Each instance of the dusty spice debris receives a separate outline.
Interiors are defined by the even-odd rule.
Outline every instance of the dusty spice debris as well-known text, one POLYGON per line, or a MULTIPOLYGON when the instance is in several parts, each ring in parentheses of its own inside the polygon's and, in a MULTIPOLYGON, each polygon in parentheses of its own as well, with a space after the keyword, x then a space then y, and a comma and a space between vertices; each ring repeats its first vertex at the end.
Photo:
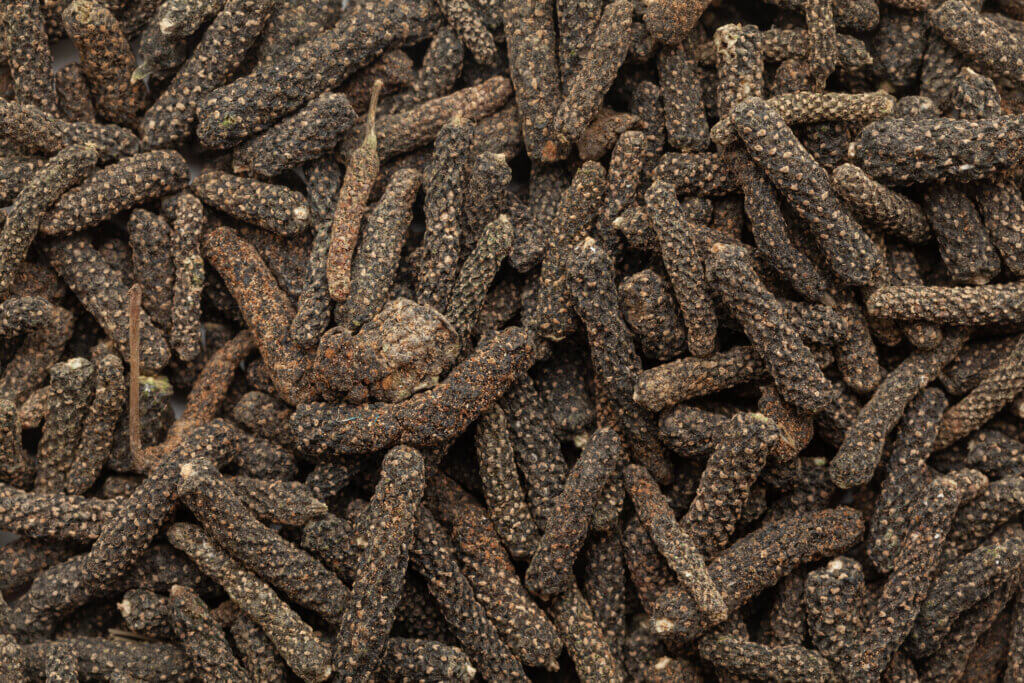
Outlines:
POLYGON ((1018 680, 1024 670, 1024 336, 1024 7, 1019 0, 754 0, 737 4, 693 0, 443 0, 12 0, 0 8, 0 533, 0 630, 0 680, 472 681, 1018 680))

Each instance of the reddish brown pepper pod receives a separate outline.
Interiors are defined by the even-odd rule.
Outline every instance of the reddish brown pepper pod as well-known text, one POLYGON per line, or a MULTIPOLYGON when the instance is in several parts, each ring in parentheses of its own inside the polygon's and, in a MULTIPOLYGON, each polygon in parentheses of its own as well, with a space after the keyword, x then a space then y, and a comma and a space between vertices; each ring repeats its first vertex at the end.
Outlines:
POLYGON ((308 403, 299 406, 292 417, 292 425, 303 451, 317 457, 332 457, 336 455, 366 453, 402 443, 415 446, 437 446, 458 435, 520 377, 533 361, 535 343, 529 331, 514 327, 503 330, 481 345, 464 361, 455 367, 445 380, 435 388, 395 404, 381 403, 354 407, 336 406, 320 403, 308 403))
POLYGON ((705 273, 703 240, 700 227, 688 221, 670 185, 656 180, 644 195, 655 232, 661 247, 661 255, 683 315, 687 333, 687 343, 690 354, 696 356, 707 356, 715 350, 715 342, 718 323, 710 296, 708 279, 705 273))
POLYGON ((871 479, 879 461, 886 436, 898 421, 907 405, 939 372, 959 351, 966 339, 966 334, 950 333, 934 351, 918 351, 908 357, 882 381, 870 400, 862 409, 856 420, 846 431, 845 439, 829 467, 832 480, 842 489, 862 485, 871 479))
POLYGON ((723 622, 729 616, 725 597, 709 574, 703 557, 686 530, 677 523, 667 500, 655 482, 643 468, 636 465, 628 465, 623 471, 623 481, 639 517, 647 529, 651 539, 681 582, 680 590, 685 589, 709 625, 723 622))
POLYGON ((788 203, 813 232, 833 272, 843 280, 854 285, 867 285, 876 281, 882 266, 881 255, 860 226, 847 214, 831 191, 827 173, 816 163, 776 111, 759 98, 747 98, 733 109, 737 130, 752 158, 762 167, 769 178, 785 197, 788 203))
POLYGON ((252 246, 240 238, 236 232, 228 228, 219 228, 203 236, 203 253, 225 281, 231 291, 255 337, 263 358, 270 368, 272 381, 280 397, 290 403, 295 404, 312 399, 314 392, 308 376, 308 360, 291 341, 287 330, 295 311, 252 246))
POLYGON ((589 236, 574 247, 572 257, 567 266, 569 273, 569 285, 575 309, 585 326, 598 388, 606 393, 610 403, 619 411, 617 419, 626 436, 633 459, 643 464, 657 481, 666 483, 672 478, 672 469, 657 438, 653 416, 632 401, 632 390, 640 370, 640 360, 618 309, 615 290, 612 278, 613 267, 608 256, 589 236))
POLYGON ((101 4, 92 0, 74 0, 62 13, 64 27, 80 54, 82 68, 91 91, 96 110, 100 117, 125 126, 132 126, 143 105, 144 88, 141 83, 132 83, 131 74, 135 67, 135 59, 122 27, 111 11, 101 4))
MULTIPOLYGON (((773 585, 797 565, 843 551, 856 543, 863 532, 863 522, 859 514, 851 508, 839 507, 820 511, 795 513, 781 517, 740 539, 715 558, 708 566, 708 572, 714 584, 730 587, 723 595, 727 610, 735 610, 767 587, 773 585)), ((654 626, 660 636, 672 635, 689 641, 706 630, 713 624, 697 608, 692 598, 681 587, 671 586, 657 599, 654 626)))
POLYGON ((783 398, 799 409, 812 414, 819 412, 834 399, 834 392, 815 363, 812 354, 798 337, 775 298, 766 290, 753 271, 746 250, 742 247, 719 243, 712 246, 708 266, 709 279, 725 301, 728 308, 739 319, 744 330, 763 358, 783 398))
POLYGON ((18 102, 33 105, 54 116, 58 115, 57 99, 53 75, 53 59, 45 34, 39 0, 14 0, 5 9, 0 26, 5 35, 5 52, 13 75, 15 97, 18 102))
MULTIPOLYGON (((139 128, 144 146, 151 149, 184 142, 191 136, 193 125, 197 117, 197 105, 216 88, 220 87, 237 71, 247 52, 259 35, 275 4, 272 0, 228 0, 206 30, 189 58, 154 104, 147 110, 140 123, 139 128)), ((209 141, 200 133, 200 138, 205 144, 209 141)))
POLYGON ((402 587, 417 518, 417 513, 424 488, 423 458, 416 450, 405 447, 390 450, 382 462, 380 478, 365 515, 368 544, 359 557, 348 606, 342 614, 334 647, 335 674, 341 681, 371 680, 386 646, 386 638, 391 629, 402 587))
POLYGON ((333 300, 344 303, 351 290, 351 265, 369 192, 380 171, 380 160, 375 129, 377 102, 383 82, 377 80, 373 86, 373 92, 366 120, 365 136, 361 145, 351 152, 347 161, 346 174, 335 204, 331 227, 331 234, 325 266, 328 293, 333 300))
POLYGON ((621 459, 622 444, 615 432, 609 429, 601 429, 591 435, 580 457, 569 472, 561 493, 555 500, 550 513, 546 518, 544 534, 532 555, 525 579, 527 587, 542 599, 548 600, 563 592, 574 579, 571 568, 585 541, 597 497, 616 462, 621 459))

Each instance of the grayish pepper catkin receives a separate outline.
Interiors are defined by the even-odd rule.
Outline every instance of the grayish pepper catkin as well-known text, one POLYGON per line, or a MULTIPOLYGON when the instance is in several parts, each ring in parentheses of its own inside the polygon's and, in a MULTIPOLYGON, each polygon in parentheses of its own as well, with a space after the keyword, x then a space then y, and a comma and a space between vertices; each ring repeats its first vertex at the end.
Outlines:
POLYGON ((416 284, 417 302, 431 305, 441 312, 448 309, 458 272, 458 262, 461 244, 464 239, 464 217, 463 208, 467 187, 467 167, 470 149, 470 124, 461 116, 457 115, 441 129, 437 136, 429 174, 424 180, 424 199, 425 231, 418 261, 416 284))
MULTIPOLYGON (((205 32, 189 58, 157 100, 146 112, 138 126, 144 146, 151 149, 182 143, 191 138, 193 125, 197 118, 196 108, 206 96, 226 82, 237 70, 244 60, 246 54, 261 32, 275 5, 274 0, 228 0, 205 32)), ((209 141, 200 133, 199 138, 210 147, 209 141)))
POLYGON ((778 302, 759 280, 752 267, 749 256, 743 247, 718 243, 713 245, 709 256, 708 271, 712 284, 723 298, 730 311, 738 318, 745 332, 764 359, 765 363, 783 397, 799 409, 812 414, 819 412, 834 399, 834 392, 815 362, 809 350, 799 338, 778 302))
POLYGON ((206 225, 205 211, 199 199, 190 193, 183 192, 169 201, 166 208, 172 219, 170 243, 172 248, 175 275, 171 311, 170 343, 181 360, 187 362, 197 358, 201 350, 200 298, 205 280, 205 270, 199 244, 201 235, 206 225))
POLYGON ((864 231, 845 211, 831 190, 828 175, 807 152, 779 114, 759 98, 747 98, 733 109, 737 130, 750 155, 784 196, 788 203, 813 232, 833 272, 844 281, 854 285, 867 285, 877 281, 882 265, 881 255, 864 231))
POLYGON ((342 681, 370 680, 385 650, 403 584, 420 503, 424 488, 423 457, 416 451, 405 446, 390 450, 382 462, 380 478, 365 514, 365 535, 369 542, 359 557, 348 606, 342 615, 334 648, 335 675, 342 681))
POLYGON ((205 573, 221 585, 235 604, 259 625, 292 670, 304 680, 316 683, 326 680, 332 672, 329 649, 309 626, 265 584, 248 571, 240 567, 195 526, 181 523, 172 526, 167 532, 168 540, 191 559, 205 573))
POLYGON ((15 0, 6 7, 0 22, 5 38, 4 51, 10 66, 14 84, 15 97, 18 102, 37 106, 42 110, 54 116, 59 115, 53 73, 53 59, 44 29, 39 0, 15 0))
POLYGON ((67 6, 62 15, 65 30, 79 52, 81 66, 90 89, 96 110, 100 117, 125 126, 132 126, 143 104, 144 89, 141 83, 133 83, 130 76, 135 67, 135 58, 121 24, 107 7, 93 0, 75 0, 67 6))

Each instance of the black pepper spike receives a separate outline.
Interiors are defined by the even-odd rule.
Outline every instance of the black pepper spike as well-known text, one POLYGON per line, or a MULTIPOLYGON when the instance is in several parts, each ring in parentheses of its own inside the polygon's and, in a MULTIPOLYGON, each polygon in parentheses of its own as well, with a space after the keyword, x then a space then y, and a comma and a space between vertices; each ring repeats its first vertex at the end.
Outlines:
POLYGON ((233 653, 221 627, 215 620, 207 605, 189 588, 182 586, 174 586, 170 589, 168 602, 170 621, 174 631, 184 650, 191 660, 194 668, 199 675, 213 679, 240 683, 249 679, 233 653))
POLYGON ((580 64, 592 44, 593 35, 600 19, 602 4, 591 0, 558 0, 555 7, 558 24, 558 53, 559 69, 563 84, 571 82, 578 71, 580 64))
POLYGON ((312 557, 288 542, 277 533, 260 523, 227 481, 217 473, 213 463, 198 460, 183 466, 179 494, 213 541, 232 555, 247 568, 274 586, 296 603, 316 612, 332 622, 339 620, 349 599, 349 593, 343 584, 312 557))
POLYGON ((135 67, 135 59, 121 23, 106 6, 93 0, 73 0, 61 14, 65 30, 79 52, 81 67, 89 87, 96 110, 100 117, 123 126, 132 126, 143 105, 144 89, 140 83, 132 83, 131 74, 135 67))
MULTIPOLYGON (((465 50, 462 43, 452 29, 446 25, 436 31, 425 51, 418 70, 413 78, 409 88, 395 95, 382 103, 386 112, 390 113, 408 108, 415 104, 447 95, 453 90, 462 70, 465 50)), ((511 28, 506 22, 506 45, 511 37, 511 28)), ((510 77, 515 84, 516 80, 515 71, 511 70, 510 77)))
POLYGON ((526 559, 533 553, 539 539, 538 532, 529 508, 519 478, 509 427, 503 410, 499 406, 495 406, 477 420, 474 441, 484 496, 491 521, 509 553, 515 559, 526 559))
POLYGON ((324 157, 306 165, 304 171, 313 232, 313 238, 310 246, 304 286, 296 301, 296 313, 290 324, 290 333, 292 341, 304 349, 314 348, 320 337, 330 324, 331 316, 331 301, 328 293, 326 274, 326 261, 330 243, 332 219, 342 179, 340 167, 333 159, 324 157))
POLYGON ((573 579, 567 589, 552 600, 549 611, 562 636, 566 649, 572 658, 577 676, 586 683, 606 681, 619 683, 626 680, 625 673, 620 662, 615 656, 592 610, 573 579))
POLYGON ((71 496, 39 489, 28 492, 0 483, 0 497, 3 501, 1 519, 5 529, 27 538, 44 539, 82 543, 94 541, 98 537, 103 526, 119 509, 119 501, 71 496))
POLYGON ((887 464, 887 473, 880 490, 869 525, 867 540, 867 554, 879 570, 891 572, 895 563, 901 554, 905 536, 910 530, 914 501, 918 500, 928 480, 927 457, 934 449, 934 442, 942 414, 949 404, 942 392, 935 388, 925 388, 909 403, 893 441, 887 464))
POLYGON ((72 637, 59 641, 38 641, 22 647, 27 669, 38 677, 44 674, 48 656, 54 646, 61 643, 70 648, 77 665, 79 674, 86 678, 109 679, 118 671, 130 671, 135 676, 148 681, 172 680, 193 675, 190 662, 181 649, 164 643, 135 641, 126 639, 87 637, 72 637))
POLYGON ((13 79, 15 97, 18 102, 34 105, 54 116, 58 115, 57 99, 53 74, 53 58, 45 33, 39 0, 17 0, 6 7, 1 25, 6 37, 4 53, 10 66, 13 79))
POLYGON ((589 237, 576 244, 567 265, 569 285, 574 306, 585 327, 597 386, 606 393, 609 401, 618 411, 617 418, 626 436, 633 459, 643 464, 659 482, 666 482, 672 477, 672 469, 657 438, 654 417, 632 401, 633 388, 640 371, 640 360, 618 308, 612 274, 614 269, 609 256, 589 237))
POLYGON ((994 481, 975 499, 964 504, 959 512, 949 535, 951 544, 961 552, 968 552, 975 549, 997 529, 1016 517, 1024 507, 1024 478, 1017 475, 994 481))
POLYGON ((919 351, 912 354, 887 376, 847 430, 845 438, 829 467, 832 480, 842 489, 861 485, 871 478, 879 461, 886 436, 899 420, 909 402, 928 384, 962 347, 966 339, 965 334, 949 334, 934 351, 919 351))
POLYGON ((558 658, 562 645, 554 626, 526 591, 484 510, 463 490, 448 477, 437 476, 432 479, 428 499, 431 509, 440 521, 450 527, 464 574, 472 587, 477 601, 481 604, 504 642, 524 666, 544 668, 551 671, 559 670, 558 658))
POLYGON ((1010 115, 975 120, 960 120, 945 118, 894 118, 872 123, 864 128, 850 147, 850 159, 879 182, 903 185, 940 180, 980 180, 1018 165, 1020 160, 1021 138, 1024 132, 1019 119, 1010 115))
POLYGON ((290 236, 306 229, 310 223, 310 210, 305 197, 299 193, 286 187, 217 171, 207 171, 191 182, 190 189, 198 198, 213 208, 275 234, 290 236))
POLYGON ((664 279, 653 270, 645 269, 622 280, 619 286, 619 301, 624 319, 639 340, 642 353, 645 357, 660 361, 667 361, 682 355, 686 349, 686 329, 676 310, 676 303, 664 279))
POLYGON ((819 412, 834 399, 835 392, 825 379, 806 346, 800 341, 777 301, 767 290, 754 273, 745 250, 741 247, 719 243, 712 246, 708 264, 708 274, 712 284, 724 299, 729 310, 739 318, 745 332, 762 356, 784 399, 796 407, 809 413, 819 412))
POLYGON ((717 196, 729 194, 737 191, 739 187, 738 178, 724 155, 716 153, 682 153, 670 152, 663 155, 658 164, 652 172, 652 177, 658 180, 663 180, 676 188, 677 193, 684 195, 709 196, 717 196))
POLYGON ((458 647, 430 640, 392 637, 388 641, 387 646, 381 661, 381 670, 389 680, 406 683, 419 682, 428 683, 434 681, 452 681, 456 683, 468 683, 475 677, 476 669, 463 651, 458 647))
POLYGON ((823 0, 803 0, 803 12, 807 31, 809 48, 806 61, 810 81, 815 90, 824 90, 827 81, 835 69, 838 59, 837 30, 833 14, 832 2, 823 0))
POLYGON ((40 222, 39 231, 44 235, 52 237, 65 235, 92 227, 123 211, 183 189, 188 177, 187 163, 177 151, 155 151, 132 156, 98 170, 78 186, 64 193, 40 222))
POLYGON ((919 614, 903 648, 914 657, 921 658, 939 652, 946 636, 954 629, 960 616, 980 603, 1002 584, 1015 578, 1021 565, 1024 541, 1019 528, 1011 526, 971 552, 954 559, 936 577, 921 605, 919 614))
POLYGON ((359 557, 349 604, 342 615, 334 648, 335 676, 342 681, 371 680, 385 649, 387 635, 391 630, 403 583, 419 507, 424 488, 423 457, 416 451, 405 446, 390 450, 382 462, 380 479, 365 513, 367 545, 359 557))
POLYGON ((966 58, 994 76, 1001 76, 1013 81, 1024 81, 1024 69, 1018 64, 1024 57, 1024 46, 1019 35, 980 13, 977 8, 961 0, 948 0, 930 11, 928 15, 930 24, 941 38, 966 58))
POLYGON ((293 405, 311 399, 315 393, 308 372, 310 359, 290 340, 289 325, 294 316, 294 310, 288 297, 279 287, 254 247, 229 228, 219 228, 204 235, 202 249, 204 256, 225 281, 255 339, 262 356, 270 371, 273 384, 280 398, 293 405))
POLYGON ((726 546, 739 521, 739 517, 754 484, 771 453, 779 460, 781 451, 787 451, 790 458, 795 452, 792 443, 786 443, 787 438, 773 421, 759 413, 740 413, 732 418, 719 432, 717 445, 708 458, 693 499, 687 512, 680 521, 695 545, 706 556, 712 556, 726 546))
POLYGON ((478 239, 476 246, 463 262, 453 289, 446 314, 455 329, 463 339, 468 339, 475 325, 479 309, 500 265, 511 249, 513 226, 508 216, 503 214, 487 225, 478 239))
MULTIPOLYGON (((708 565, 708 572, 715 585, 730 587, 723 595, 727 610, 735 610, 767 587, 772 586, 799 564, 841 552, 855 544, 863 534, 863 520, 855 510, 844 506, 819 511, 790 513, 752 532, 727 548, 708 565)), ((660 636, 673 635, 686 641, 694 639, 713 624, 697 608, 691 596, 679 586, 671 586, 656 600, 654 629, 660 636)))
POLYGON ((244 614, 238 614, 231 625, 230 630, 234 644, 250 677, 255 681, 266 681, 266 683, 284 683, 288 679, 285 665, 267 637, 257 625, 244 614))
POLYGON ((942 561, 943 543, 961 499, 959 488, 955 481, 948 477, 939 477, 925 486, 912 506, 911 515, 912 521, 908 529, 899 555, 875 605, 870 619, 865 619, 865 627, 860 656, 855 659, 856 678, 875 681, 880 679, 893 655, 907 637, 916 627, 915 620, 925 608, 931 580, 942 561))
POLYGON ((164 218, 139 207, 132 212, 127 223, 128 236, 132 254, 132 268, 136 280, 142 287, 142 305, 156 324, 163 329, 170 329, 174 283, 175 279, 173 257, 170 247, 171 241, 171 229, 164 218))
POLYGON ((292 670, 305 681, 317 682, 326 680, 332 673, 329 650, 312 629, 307 625, 265 584, 233 561, 210 540, 199 528, 192 525, 179 523, 171 526, 167 533, 168 540, 197 564, 202 571, 220 584, 231 599, 254 622, 259 625, 292 670))
POLYGON ((991 628, 993 624, 1020 587, 1020 573, 1000 585, 990 597, 964 615, 953 632, 945 639, 942 649, 922 664, 921 679, 928 681, 950 680, 963 678, 969 666, 971 658, 980 637, 991 628))
POLYGON ((591 435, 579 459, 570 470, 560 495, 553 501, 550 513, 546 516, 544 533, 532 555, 525 577, 525 582, 530 591, 547 601, 565 591, 573 580, 571 568, 585 541, 598 495, 616 462, 621 459, 622 444, 614 430, 603 428, 591 435))
POLYGON ((551 134, 562 88, 556 47, 555 0, 543 0, 538 2, 514 2, 505 4, 504 17, 510 76, 515 92, 517 106, 521 114, 524 142, 528 156, 535 164, 542 159, 544 145, 551 134))
POLYGON ((402 443, 416 447, 438 445, 459 434, 521 376, 532 360, 535 342, 527 330, 509 327, 478 347, 471 356, 460 364, 435 388, 396 404, 381 403, 355 407, 336 406, 322 403, 308 403, 299 406, 292 417, 292 424, 303 451, 315 457, 323 457, 370 452, 402 443))
MULTIPOLYGON (((567 285, 568 271, 573 245, 583 238, 598 212, 607 187, 606 171, 598 162, 585 162, 573 177, 571 185, 562 192, 557 211, 550 226, 544 229, 547 234, 545 241, 546 246, 537 287, 538 293, 526 302, 523 318, 526 325, 538 331, 541 336, 556 341, 564 339, 574 326, 571 314, 571 304, 567 285)), ((534 221, 540 217, 535 214, 534 221)))
POLYGON ((570 145, 574 143, 597 112, 600 103, 613 81, 626 56, 632 7, 622 0, 617 0, 604 8, 600 21, 594 31, 590 50, 582 61, 574 78, 566 84, 564 90, 566 94, 555 115, 543 146, 541 156, 544 161, 551 162, 564 158, 570 145))
POLYGON ((760 169, 754 165, 746 154, 736 150, 733 157, 732 172, 737 178, 743 197, 743 206, 757 250, 773 268, 792 285, 795 290, 808 300, 823 303, 831 299, 824 277, 816 265, 796 247, 775 192, 760 169))
POLYGON ((420 303, 430 305, 440 311, 447 311, 458 274, 460 247, 465 239, 464 203, 467 190, 467 167, 470 149, 470 124, 461 115, 457 115, 438 132, 429 173, 424 179, 424 199, 425 231, 422 244, 417 254, 416 283, 416 298, 420 303))
POLYGON ((248 140, 234 151, 232 165, 234 173, 251 174, 261 178, 273 178, 286 170, 317 158, 333 149, 343 133, 355 123, 356 115, 347 97, 334 93, 326 93, 312 101, 297 113, 277 124, 272 128, 248 140))
POLYGON ((725 597, 709 574, 703 557, 687 530, 678 524, 665 496, 647 471, 637 465, 628 465, 623 471, 623 482, 637 511, 652 540, 681 582, 680 589, 692 597, 700 612, 709 623, 720 623, 729 616, 725 597))
POLYGON ((389 290, 397 275, 402 251, 413 216, 413 204, 416 199, 421 183, 421 174, 413 169, 400 169, 391 174, 383 195, 368 216, 361 230, 360 243, 352 263, 352 281, 351 292, 342 307, 341 319, 343 323, 354 329, 358 329, 378 313, 385 301, 389 290))
POLYGON ((73 358, 50 368, 51 388, 50 403, 39 447, 34 490, 42 493, 63 491, 67 472, 71 464, 89 402, 94 390, 95 366, 89 360, 82 358, 73 358))
POLYGON ((967 195, 958 188, 945 183, 929 187, 924 193, 924 207, 939 246, 939 252, 953 283, 979 285, 988 282, 998 274, 1000 269, 999 257, 988 235, 975 206, 967 195))
POLYGON ((936 450, 944 449, 975 431, 990 419, 1016 395, 1024 386, 1024 377, 1020 376, 1020 368, 1024 354, 1024 337, 1017 337, 1012 349, 985 371, 976 387, 943 415, 934 446, 936 450))
POLYGON ((74 455, 65 474, 63 489, 67 494, 83 494, 96 483, 101 469, 111 454, 116 425, 121 416, 125 403, 124 367, 120 357, 114 354, 108 354, 96 360, 96 371, 95 389, 87 412, 83 419, 74 455))
POLYGON ((924 54, 928 43, 929 34, 927 17, 919 11, 907 12, 894 9, 884 13, 870 42, 874 61, 872 72, 901 90, 914 88, 918 82, 924 54))
POLYGON ((738 385, 767 378, 769 375, 758 351, 753 346, 737 346, 730 349, 704 358, 686 357, 642 371, 637 378, 632 395, 633 401, 653 412, 657 412, 681 402, 726 390, 738 385))
POLYGON ((458 564, 455 550, 446 532, 424 507, 420 509, 410 556, 413 565, 426 580, 428 589, 438 604, 444 617, 473 663, 485 680, 528 680, 519 662, 502 640, 480 604, 474 597, 473 590, 458 564))
MULTIPOLYGON (((87 237, 75 236, 46 244, 43 249, 48 261, 103 329, 109 338, 116 343, 122 358, 129 357, 128 340, 127 290, 122 273, 105 264, 96 248, 92 247, 87 237)), ((141 361, 143 368, 155 371, 165 366, 171 354, 163 335, 143 312, 141 318, 141 361)))
POLYGON ((167 87, 145 113, 139 125, 143 146, 151 149, 183 143, 191 137, 193 125, 199 120, 198 136, 205 146, 218 147, 203 132, 203 115, 196 112, 207 98, 230 79, 236 72, 263 29, 275 5, 272 0, 230 0, 225 2, 184 64, 167 87))
MULTIPOLYGON (((379 2, 361 3, 343 17, 335 27, 310 40, 289 53, 258 67, 248 74, 216 89, 196 100, 197 135, 203 144, 211 148, 226 148, 268 128, 278 119, 297 110, 311 99, 340 85, 359 68, 367 64, 393 44, 415 42, 430 35, 440 24, 440 14, 435 3, 422 0, 411 0, 402 3, 379 2)), ((266 2, 267 14, 274 4, 266 2)))
POLYGON ((769 646, 732 636, 713 633, 702 638, 699 645, 699 651, 702 658, 720 668, 739 676, 773 680, 830 681, 836 678, 833 668, 827 659, 819 653, 798 645, 769 646))
POLYGON ((687 344, 691 355, 707 356, 715 350, 715 341, 718 322, 710 296, 708 279, 705 270, 703 242, 699 226, 688 221, 670 185, 661 181, 655 181, 646 192, 645 198, 650 218, 661 247, 661 255, 682 312, 687 334, 687 344))
POLYGON ((919 285, 878 287, 864 302, 869 315, 905 321, 925 321, 944 325, 974 326, 1018 323, 1024 315, 1021 305, 1021 287, 1016 283, 970 286, 929 286, 919 285))
POLYGON ((0 250, 0 292, 9 292, 17 269, 24 260, 29 248, 37 233, 43 216, 63 194, 84 180, 94 169, 98 160, 96 148, 80 145, 73 145, 62 150, 36 172, 19 191, 7 215, 7 219, 0 234, 0 242, 4 246, 0 250))
POLYGON ((265 65, 278 59, 323 31, 325 27, 308 13, 303 5, 287 3, 274 10, 262 33, 256 50, 257 66, 265 65))
POLYGON ((736 106, 733 111, 738 132, 751 156, 764 170, 767 176, 785 197, 788 203, 814 233, 831 269, 843 280, 854 285, 867 285, 877 281, 882 265, 881 255, 860 226, 847 214, 831 191, 827 173, 817 164, 778 114, 759 98, 749 98, 736 106))
POLYGON ((662 49, 658 55, 658 70, 665 116, 666 134, 667 140, 672 147, 682 151, 698 151, 707 149, 710 145, 709 129, 705 111, 699 93, 700 77, 696 63, 685 46, 680 45, 667 49, 662 49))
POLYGON ((538 392, 533 379, 527 376, 511 386, 500 401, 511 434, 516 461, 523 474, 528 499, 538 531, 542 531, 556 499, 562 489, 569 469, 562 454, 560 445, 556 437, 556 430, 549 411, 538 392))

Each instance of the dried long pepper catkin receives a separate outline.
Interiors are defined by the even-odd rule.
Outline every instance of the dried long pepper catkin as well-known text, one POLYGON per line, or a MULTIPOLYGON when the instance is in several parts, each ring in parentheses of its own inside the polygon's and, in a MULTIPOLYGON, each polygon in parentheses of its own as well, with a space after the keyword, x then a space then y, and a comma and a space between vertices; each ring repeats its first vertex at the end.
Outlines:
POLYGON ((885 286, 877 288, 865 301, 867 311, 870 315, 904 321, 924 321, 947 325, 974 326, 1000 324, 1014 324, 1024 318, 1021 296, 1022 289, 1019 284, 1012 282, 1003 284, 972 286, 885 286))
POLYGON ((200 200, 190 193, 184 192, 167 201, 165 209, 172 219, 170 244, 173 249, 174 284, 170 315, 170 342, 179 358, 187 362, 197 358, 201 349, 200 298, 205 278, 205 273, 199 244, 200 236, 206 224, 205 212, 200 200))
MULTIPOLYGON (((143 144, 150 149, 184 142, 190 138, 197 115, 196 108, 204 98, 227 81, 237 70, 260 33, 274 6, 273 0, 228 0, 207 29, 192 54, 162 94, 143 116, 139 128, 143 144)), ((206 140, 200 131, 200 139, 206 144, 206 140)))
POLYGON ((71 494, 82 494, 94 485, 104 464, 111 454, 116 426, 125 404, 124 364, 117 354, 108 354, 97 360, 95 388, 89 408, 83 420, 74 455, 65 474, 64 491, 71 494))
POLYGON ((861 216, 874 225, 914 243, 919 243, 927 239, 929 232, 929 225, 920 207, 908 198, 888 188, 874 180, 858 167, 851 164, 844 164, 834 169, 832 176, 833 186, 842 199, 846 202, 861 216))
POLYGON ((729 309, 739 319, 744 330, 764 359, 766 365, 783 397, 800 409, 811 414, 821 411, 834 398, 834 394, 808 349, 798 337, 778 303, 759 281, 751 265, 749 256, 743 247, 717 243, 711 247, 708 266, 709 278, 729 309))
POLYGON ((305 197, 299 193, 286 187, 217 171, 209 171, 193 180, 190 185, 191 191, 202 200, 214 208, 268 231, 285 236, 290 236, 307 228, 310 221, 310 211, 305 197))
POLYGON ((122 211, 183 189, 188 177, 187 164, 181 155, 174 151, 155 151, 132 156, 98 170, 80 185, 63 194, 41 221, 39 231, 48 237, 65 235, 92 227, 122 211))
POLYGON ((381 476, 366 512, 366 533, 369 543, 359 557, 348 606, 342 614, 334 649, 335 675, 341 680, 370 680, 386 647, 386 638, 393 623, 417 522, 417 514, 424 487, 423 458, 416 450, 405 447, 390 450, 381 465, 381 476))
POLYGON ((304 680, 316 682, 326 680, 332 672, 329 651, 312 629, 307 625, 266 585, 249 572, 241 568, 211 541, 195 526, 177 523, 167 531, 168 539, 198 565, 201 570, 220 584, 239 608, 259 625, 292 670, 304 680))
POLYGON ((128 39, 119 22, 107 7, 93 0, 74 0, 62 13, 64 27, 80 54, 82 69, 87 81, 97 113, 105 119, 123 125, 132 125, 142 107, 144 91, 141 83, 133 83, 130 78, 136 63, 128 39))
POLYGON ((44 429, 39 448, 35 486, 34 490, 41 492, 54 492, 63 490, 67 471, 74 454, 74 449, 79 437, 88 402, 94 389, 95 366, 85 358, 73 358, 65 362, 51 366, 50 373, 51 396, 44 429))
POLYGON ((247 680, 246 674, 232 652, 223 630, 215 621, 208 607, 195 592, 185 586, 173 586, 170 591, 169 604, 170 621, 177 637, 192 661, 194 668, 204 676, 216 680, 241 682, 247 680))
POLYGON ((10 66, 16 100, 22 103, 35 105, 54 116, 58 114, 57 99, 53 74, 53 57, 47 42, 39 0, 15 0, 5 9, 0 24, 5 36, 4 51, 10 66))
POLYGON ((128 238, 132 254, 131 262, 136 281, 142 285, 142 303, 144 308, 157 325, 164 329, 168 328, 171 322, 171 316, 175 278, 173 255, 170 248, 171 242, 171 229, 164 217, 141 208, 132 211, 127 224, 128 238))
POLYGON ((564 158, 569 145, 575 142, 596 113, 601 101, 608 90, 626 55, 628 34, 632 9, 627 3, 617 0, 605 7, 592 39, 591 47, 575 75, 565 88, 566 95, 556 112, 541 152, 543 160, 549 162, 564 158))

